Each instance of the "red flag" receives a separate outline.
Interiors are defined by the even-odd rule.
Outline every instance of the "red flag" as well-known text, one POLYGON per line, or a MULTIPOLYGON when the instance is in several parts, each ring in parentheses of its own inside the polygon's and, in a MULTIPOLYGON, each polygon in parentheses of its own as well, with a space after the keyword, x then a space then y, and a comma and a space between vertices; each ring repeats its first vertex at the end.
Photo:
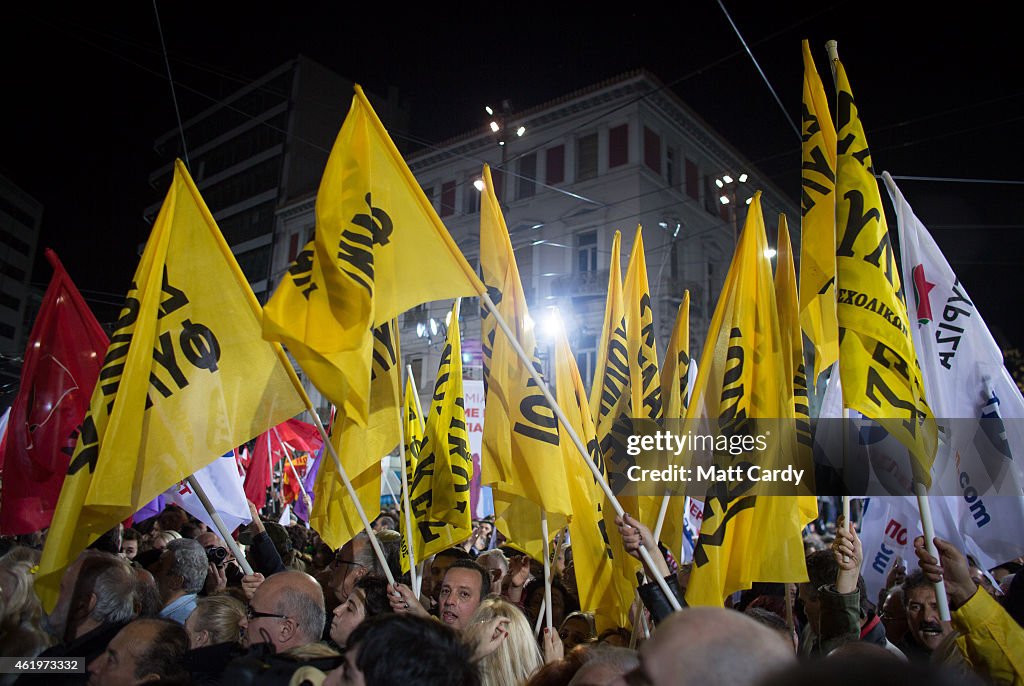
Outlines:
POLYGON ((4 449, 3 496, 0 508, 0 533, 10 535, 30 533, 49 526, 78 435, 79 426, 86 412, 110 341, 52 250, 44 252, 54 271, 33 326, 24 358, 19 391, 13 404, 4 449))
POLYGON ((258 510, 265 506, 266 500, 266 490, 272 483, 272 468, 285 457, 286 453, 283 443, 287 443, 292 450, 304 451, 308 453, 316 453, 322 444, 322 440, 316 427, 296 419, 289 419, 266 432, 256 439, 254 450, 248 465, 244 483, 244 489, 247 499, 254 503, 258 510))

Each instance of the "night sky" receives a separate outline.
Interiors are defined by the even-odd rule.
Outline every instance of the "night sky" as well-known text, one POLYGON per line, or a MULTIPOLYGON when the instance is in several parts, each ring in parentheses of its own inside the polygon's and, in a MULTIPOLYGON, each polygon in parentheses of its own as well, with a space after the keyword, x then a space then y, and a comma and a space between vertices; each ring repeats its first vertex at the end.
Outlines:
MULTIPOLYGON (((412 131, 391 131, 403 149, 410 149, 485 125, 483 106, 508 99, 517 111, 641 66, 655 74, 798 203, 799 193, 799 115, 802 72, 800 40, 807 37, 829 94, 833 94, 824 43, 834 38, 850 79, 878 171, 904 176, 997 180, 1021 180, 1019 130, 1024 118, 1024 84, 1014 23, 1001 11, 976 17, 936 12, 936 3, 781 3, 723 2, 775 92, 769 88, 716 0, 677 3, 671 13, 600 9, 596 4, 531 6, 505 2, 500 13, 475 5, 424 3, 431 11, 406 12, 389 3, 384 12, 353 11, 344 3, 309 2, 281 11, 281 4, 159 0, 158 9, 184 120, 300 52, 377 93, 395 85, 412 110, 412 131)), ((46 206, 34 282, 45 285, 51 273, 42 258, 43 247, 54 248, 102 322, 113 318, 136 266, 138 245, 149 235, 142 210, 166 191, 148 188, 147 173, 163 162, 152 151, 153 139, 176 125, 153 3, 123 2, 57 6, 21 2, 6 8, 0 38, 4 71, 4 142, 0 170, 46 206)), ((1000 342, 1024 346, 1024 328, 1013 304, 1022 299, 1017 277, 1024 263, 1023 185, 898 180, 909 202, 936 238, 1000 342)))

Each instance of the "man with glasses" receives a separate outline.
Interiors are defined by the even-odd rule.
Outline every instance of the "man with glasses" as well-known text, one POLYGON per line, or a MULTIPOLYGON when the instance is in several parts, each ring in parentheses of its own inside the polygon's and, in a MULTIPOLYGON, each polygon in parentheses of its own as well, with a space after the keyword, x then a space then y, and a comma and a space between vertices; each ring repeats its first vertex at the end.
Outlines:
POLYGON ((326 615, 322 590, 314 578, 304 572, 286 571, 268 577, 256 590, 247 607, 246 616, 240 623, 243 634, 243 645, 249 647, 260 643, 271 644, 277 653, 297 649, 320 640, 326 621, 326 615))

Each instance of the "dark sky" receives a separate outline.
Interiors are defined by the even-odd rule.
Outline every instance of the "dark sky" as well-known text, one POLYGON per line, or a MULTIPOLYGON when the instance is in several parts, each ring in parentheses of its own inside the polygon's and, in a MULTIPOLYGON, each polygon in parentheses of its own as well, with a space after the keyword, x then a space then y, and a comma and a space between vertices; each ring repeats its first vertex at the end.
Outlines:
MULTIPOLYGON (((968 4, 946 14, 932 3, 864 2, 781 3, 722 1, 785 109, 781 108, 716 0, 692 0, 667 11, 599 8, 597 3, 526 5, 504 2, 501 11, 486 10, 482 4, 420 3, 431 10, 410 13, 393 3, 366 3, 384 10, 350 10, 354 3, 314 2, 281 4, 157 0, 183 119, 300 52, 379 93, 394 85, 411 106, 413 121, 410 137, 434 142, 484 124, 482 106, 508 98, 515 109, 523 109, 636 67, 648 68, 796 200, 799 192, 799 141, 790 121, 798 121, 802 72, 800 40, 807 37, 829 93, 833 93, 823 44, 835 38, 854 91, 877 168, 898 176, 1021 180, 1019 130, 1024 118, 1024 85, 1014 23, 999 11, 967 17, 968 4)), ((152 2, 76 3, 18 3, 6 8, 0 35, 0 56, 5 67, 2 114, 5 132, 0 170, 46 206, 35 281, 45 284, 51 273, 41 258, 42 246, 54 248, 102 321, 112 319, 137 263, 137 246, 148 234, 142 208, 162 195, 147 187, 148 172, 163 162, 152 152, 152 140, 176 124, 152 2)), ((1017 277, 1024 263, 1023 185, 903 181, 900 187, 951 260, 990 326, 1021 346, 1024 333, 1014 303, 1021 300, 1017 277)))

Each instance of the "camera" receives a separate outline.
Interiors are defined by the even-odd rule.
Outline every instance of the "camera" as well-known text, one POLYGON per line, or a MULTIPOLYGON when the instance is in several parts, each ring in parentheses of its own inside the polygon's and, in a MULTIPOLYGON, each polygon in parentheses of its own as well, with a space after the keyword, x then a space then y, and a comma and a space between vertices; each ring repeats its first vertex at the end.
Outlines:
POLYGON ((214 546, 206 548, 207 555, 209 562, 217 566, 222 565, 226 560, 228 556, 228 552, 225 547, 214 546))

